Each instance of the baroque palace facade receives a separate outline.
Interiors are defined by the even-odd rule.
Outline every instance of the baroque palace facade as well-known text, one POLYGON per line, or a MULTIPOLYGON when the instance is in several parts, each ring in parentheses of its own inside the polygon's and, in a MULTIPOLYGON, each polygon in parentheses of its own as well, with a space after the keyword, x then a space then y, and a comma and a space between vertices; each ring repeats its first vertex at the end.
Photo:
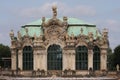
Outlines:
POLYGON ((14 33, 12 29, 10 33, 11 43, 11 55, 12 67, 11 65, 12 70, 16 70, 19 69, 24 72, 31 71, 35 70, 35 71, 39 70, 43 70, 47 72, 52 71, 56 71, 73 70, 78 74, 87 74, 89 69, 91 69, 97 71, 107 70, 107 59, 108 39, 108 30, 104 28, 102 32, 100 32, 96 27, 96 25, 87 23, 81 20, 74 18, 69 18, 65 17, 61 18, 57 18, 57 9, 56 7, 52 7, 53 14, 53 18, 48 18, 42 17, 42 19, 36 21, 25 25, 21 27, 20 31, 18 31, 17 36, 15 38, 14 33))

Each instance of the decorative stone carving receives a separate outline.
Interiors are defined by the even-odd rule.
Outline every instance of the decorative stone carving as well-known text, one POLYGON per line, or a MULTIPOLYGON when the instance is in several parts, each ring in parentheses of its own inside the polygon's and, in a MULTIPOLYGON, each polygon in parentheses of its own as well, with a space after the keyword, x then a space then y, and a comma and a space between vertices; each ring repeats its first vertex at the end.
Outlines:
POLYGON ((92 42, 93 40, 93 33, 91 32, 90 31, 88 35, 89 37, 89 41, 92 42))
POLYGON ((105 29, 103 29, 102 38, 103 45, 104 44, 108 44, 108 31, 105 27, 105 29))
MULTIPOLYGON (((59 22, 53 20, 53 22, 50 22, 49 25, 46 25, 50 27, 45 27, 44 29, 45 39, 53 39, 62 38, 63 39, 64 34, 65 36, 66 30, 60 26, 61 25, 61 21, 59 25, 59 23, 59 22), (51 26, 51 24, 52 24, 52 25, 51 26)), ((46 24, 46 23, 45 22, 45 24, 46 24)))
POLYGON ((65 37, 66 41, 69 40, 69 36, 67 32, 65 37))
POLYGON ((94 45, 93 42, 88 42, 88 48, 91 49, 92 49, 94 45))
POLYGON ((18 30, 18 35, 17 33, 18 37, 18 39, 20 42, 22 37, 20 32, 18 30))
POLYGON ((43 42, 43 36, 41 34, 38 39, 39 42, 43 42))
POLYGON ((14 40, 14 33, 12 29, 10 33, 9 33, 11 40, 14 40))
POLYGON ((54 6, 52 6, 53 16, 53 18, 56 18, 57 14, 57 8, 54 4, 54 6))
POLYGON ((23 40, 23 44, 24 46, 33 45, 33 43, 32 39, 28 36, 24 36, 23 40))
POLYGON ((74 36, 73 31, 71 35, 71 40, 74 40, 74 36))
POLYGON ((37 41, 37 37, 35 32, 34 37, 34 41, 37 41))
POLYGON ((65 15, 63 18, 63 26, 65 27, 62 27, 66 30, 68 26, 67 19, 67 17, 65 15))
MULTIPOLYGON (((14 39, 14 32, 12 31, 10 32, 10 36, 12 41, 11 42, 11 46, 12 56, 15 56, 16 54, 16 49, 21 50, 25 47, 23 46, 31 46, 33 50, 33 54, 35 63, 33 66, 34 66, 34 70, 37 70, 38 68, 47 70, 46 59, 47 61, 47 50, 51 44, 57 44, 61 46, 63 55, 63 69, 61 70, 68 69, 75 70, 75 58, 76 50, 75 52, 76 47, 81 46, 86 46, 88 49, 88 57, 91 57, 90 59, 88 58, 88 68, 94 67, 93 66, 91 62, 93 62, 93 58, 91 56, 93 56, 93 52, 90 52, 94 49, 93 48, 95 45, 100 47, 101 53, 101 55, 99 55, 103 58, 100 60, 106 59, 106 52, 103 52, 102 48, 104 48, 104 51, 108 50, 106 49, 108 48, 103 46, 106 46, 103 44, 107 43, 108 37, 108 31, 105 29, 103 30, 102 37, 98 38, 100 32, 96 31, 95 39, 93 36, 93 33, 91 32, 90 31, 88 35, 85 35, 83 31, 84 27, 79 26, 79 24, 72 24, 70 21, 68 26, 67 18, 68 19, 67 17, 63 17, 63 20, 58 19, 57 16, 57 7, 53 6, 52 10, 53 12, 53 17, 50 19, 46 21, 45 17, 42 17, 42 27, 41 27, 43 31, 43 35, 36 36, 37 31, 33 34, 34 36, 29 35, 30 31, 27 30, 32 30, 27 26, 23 27, 21 27, 25 29, 25 34, 26 35, 22 36, 19 31, 17 37, 19 39, 15 40, 14 39), (76 29, 76 25, 77 26, 81 28, 78 36, 74 35, 74 33, 73 33, 70 35, 68 35, 69 31, 69 28, 72 31, 71 29, 73 28, 70 28, 75 26, 76 29), (90 61, 91 64, 89 64, 90 61), (39 61, 38 59, 39 57, 39 61), (37 61, 39 62, 36 62, 37 61)), ((19 54, 23 53, 21 52, 19 51, 19 54)), ((14 58, 13 60, 15 61, 15 57, 12 58, 14 58)), ((16 64, 15 62, 14 64, 12 65, 16 64)), ((106 69, 105 66, 104 69, 106 69)), ((18 63, 21 64, 23 63, 18 63)), ((100 64, 102 65, 101 62, 100 64)), ((80 25, 82 25, 81 23, 80 25)), ((105 63, 104 65, 106 65, 105 63)))

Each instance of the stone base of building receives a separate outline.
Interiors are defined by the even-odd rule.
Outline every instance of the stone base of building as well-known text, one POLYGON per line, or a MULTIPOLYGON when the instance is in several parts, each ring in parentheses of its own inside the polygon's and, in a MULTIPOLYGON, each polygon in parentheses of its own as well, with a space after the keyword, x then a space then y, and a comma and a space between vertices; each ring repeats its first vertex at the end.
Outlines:
POLYGON ((8 80, 10 79, 14 80, 12 79, 16 80, 18 79, 25 80, 23 79, 28 80, 34 80, 32 79, 37 80, 35 79, 40 80, 38 79, 46 80, 51 79, 51 80, 55 79, 66 80, 70 79, 68 80, 77 80, 75 79, 80 80, 86 79, 89 80, 93 79, 92 80, 100 79, 98 80, 104 80, 102 79, 107 80, 118 80, 120 77, 120 76, 116 74, 119 72, 115 71, 108 71, 108 72, 101 70, 103 71, 94 71, 91 76, 91 73, 89 71, 85 70, 74 71, 74 70, 63 71, 59 70, 61 71, 56 70, 52 71, 54 70, 48 71, 42 71, 44 70, 40 71, 17 71, 13 70, 15 71, 11 70, 10 71, 6 70, 8 71, 1 71, 0 75, 0 79, 4 79, 8 80))
MULTIPOLYGON (((6 72, 10 74, 8 75, 15 76, 30 77, 50 77, 54 76, 59 77, 93 77, 97 76, 100 77, 105 76, 110 73, 106 72, 108 71, 95 71, 81 70, 75 70, 77 71, 73 70, 63 70, 65 71, 57 70, 51 70, 47 71, 41 70, 37 70, 39 71, 11 71, 7 72, 6 70, 6 72)), ((114 72, 112 72, 115 74, 118 74, 114 72)), ((4 70, 3 73, 5 72, 4 70)))

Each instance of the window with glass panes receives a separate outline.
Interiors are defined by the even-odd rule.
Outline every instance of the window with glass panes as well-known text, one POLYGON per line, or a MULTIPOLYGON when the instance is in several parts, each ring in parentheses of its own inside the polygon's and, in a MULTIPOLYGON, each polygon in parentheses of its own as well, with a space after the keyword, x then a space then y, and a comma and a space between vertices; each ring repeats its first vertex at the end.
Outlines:
POLYGON ((93 69, 96 70, 100 70, 100 50, 98 46, 94 46, 93 51, 93 69))
POLYGON ((47 57, 47 69, 50 70, 62 70, 62 50, 60 46, 55 44, 51 45, 48 47, 47 54, 48 52, 47 57))
POLYGON ((88 50, 86 46, 78 46, 76 49, 76 70, 87 70, 88 68, 88 50))
POLYGON ((25 46, 23 49, 23 70, 33 70, 33 51, 31 46, 25 46))

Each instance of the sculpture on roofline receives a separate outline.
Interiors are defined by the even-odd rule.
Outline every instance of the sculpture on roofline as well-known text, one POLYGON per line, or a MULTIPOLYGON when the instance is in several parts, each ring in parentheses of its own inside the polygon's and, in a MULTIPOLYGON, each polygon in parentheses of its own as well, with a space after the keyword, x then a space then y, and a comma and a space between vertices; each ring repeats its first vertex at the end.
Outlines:
POLYGON ((35 32, 34 37, 34 41, 37 41, 37 37, 35 32))
POLYGON ((107 44, 108 42, 108 31, 105 27, 105 29, 103 29, 102 36, 102 40, 103 44, 107 44))
POLYGON ((21 34, 18 30, 18 35, 17 33, 18 37, 18 40, 21 40, 22 36, 21 38, 21 34))
POLYGON ((68 25, 67 21, 67 17, 65 15, 63 18, 63 25, 66 30, 68 25))
POLYGON ((53 16, 53 18, 56 18, 57 14, 57 8, 54 4, 54 6, 52 6, 53 16))
POLYGON ((89 32, 88 37, 89 37, 89 41, 92 42, 93 40, 93 33, 91 32, 89 32))
POLYGON ((74 39, 74 35, 72 31, 71 38, 73 41, 74 39))
POLYGON ((10 33, 9 33, 11 40, 14 40, 14 33, 12 29, 10 33))
POLYGON ((69 40, 69 36, 67 32, 65 36, 66 40, 69 40))

